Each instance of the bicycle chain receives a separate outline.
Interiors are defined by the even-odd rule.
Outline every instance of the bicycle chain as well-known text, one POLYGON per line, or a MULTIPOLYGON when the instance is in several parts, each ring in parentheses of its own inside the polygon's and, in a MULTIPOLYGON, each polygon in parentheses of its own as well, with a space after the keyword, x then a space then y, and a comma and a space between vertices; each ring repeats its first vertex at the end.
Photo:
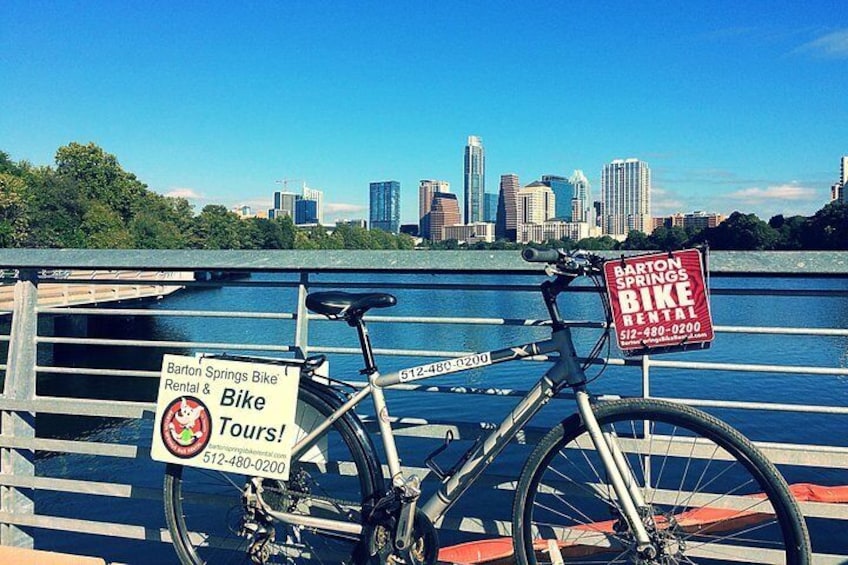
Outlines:
MULTIPOLYGON (((263 484, 263 492, 262 499, 272 508, 276 508, 267 497, 266 492, 271 492, 273 496, 279 497, 279 499, 288 499, 288 501, 295 499, 302 499, 307 498, 313 500, 330 503, 343 508, 357 507, 362 503, 326 496, 316 495, 312 493, 306 493, 287 489, 283 487, 268 486, 263 484)), ((290 511, 288 508, 284 511, 290 511)))

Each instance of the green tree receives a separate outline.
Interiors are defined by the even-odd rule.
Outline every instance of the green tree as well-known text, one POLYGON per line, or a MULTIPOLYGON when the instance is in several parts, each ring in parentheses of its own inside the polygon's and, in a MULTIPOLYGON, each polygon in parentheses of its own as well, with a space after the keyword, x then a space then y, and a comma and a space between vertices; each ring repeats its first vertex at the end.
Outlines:
POLYGON ((372 229, 370 232, 370 249, 398 249, 398 239, 395 235, 379 229, 372 229))
POLYGON ((689 236, 684 228, 677 226, 673 226, 669 228, 661 226, 654 230, 648 238, 648 243, 649 247, 645 247, 645 249, 659 249, 667 251, 682 249, 686 246, 689 236))
POLYGON ((286 231, 284 228, 284 223, 278 219, 253 218, 245 222, 253 226, 252 234, 254 239, 252 248, 261 249, 291 249, 293 245, 294 235, 292 230, 286 231))
POLYGON ((648 236, 644 233, 638 230, 633 230, 629 232, 625 241, 620 244, 620 249, 627 250, 643 250, 655 248, 651 243, 648 236))
POLYGON ((721 250, 767 250, 774 249, 779 239, 778 232, 754 214, 745 214, 735 211, 727 220, 715 227, 702 230, 696 237, 694 243, 700 243, 704 241, 708 241, 712 249, 721 250))
POLYGON ((296 249, 315 250, 320 248, 317 242, 311 239, 309 235, 306 231, 302 230, 296 230, 295 234, 294 243, 294 248, 296 249))
POLYGON ((13 161, 12 160, 9 154, 4 151, 0 151, 0 173, 7 174, 18 177, 22 176, 22 170, 21 166, 13 161))
POLYGON ((841 250, 848 249, 848 204, 841 201, 835 201, 826 205, 806 221, 800 237, 804 249, 835 250, 841 250))
POLYGON ((85 233, 80 229, 87 206, 87 202, 82 196, 77 182, 71 178, 60 175, 50 168, 42 168, 31 172, 27 182, 28 192, 26 202, 29 227, 23 246, 39 248, 81 248, 85 246, 85 233))
POLYGON ((346 224, 340 224, 334 229, 333 237, 339 239, 342 243, 344 249, 370 249, 372 244, 371 239, 371 235, 369 231, 363 227, 346 224))
MULTIPOLYGON (((10 173, 2 172, 0 176, 0 247, 18 247, 26 240, 29 222, 27 215, 26 202, 27 186, 23 179, 10 173)), ((1 161, 5 154, 0 154, 1 161)))
POLYGON ((769 221, 769 225, 777 231, 779 237, 776 246, 777 249, 786 250, 799 250, 803 248, 802 236, 807 224, 808 218, 796 215, 786 218, 781 214, 773 217, 769 221))
POLYGON ((85 237, 85 247, 99 249, 110 249, 133 248, 134 239, 126 228, 124 223, 119 215, 105 204, 99 201, 95 201, 90 203, 84 213, 80 227, 85 237))
POLYGON ((402 250, 413 250, 415 247, 415 241, 413 237, 406 233, 402 233, 397 235, 397 249, 402 250))
POLYGON ((605 235, 604 236, 598 237, 583 238, 577 242, 577 249, 594 250, 613 250, 619 248, 619 242, 609 236, 605 235))
POLYGON ((93 143, 84 145, 74 142, 57 150, 55 159, 58 173, 74 180, 78 183, 84 197, 101 202, 119 214, 123 221, 131 219, 133 209, 144 196, 148 188, 132 174, 123 170, 114 155, 108 153, 93 143))
POLYGON ((193 209, 190 203, 184 198, 167 197, 147 190, 136 202, 132 210, 132 218, 129 223, 129 229, 135 241, 135 247, 139 248, 162 249, 180 249, 190 247, 194 247, 196 242, 192 239, 194 219, 193 209))
POLYGON ((195 219, 195 246, 202 249, 241 249, 243 245, 243 238, 245 230, 241 224, 242 220, 234 213, 229 211, 223 205, 207 205, 195 219))

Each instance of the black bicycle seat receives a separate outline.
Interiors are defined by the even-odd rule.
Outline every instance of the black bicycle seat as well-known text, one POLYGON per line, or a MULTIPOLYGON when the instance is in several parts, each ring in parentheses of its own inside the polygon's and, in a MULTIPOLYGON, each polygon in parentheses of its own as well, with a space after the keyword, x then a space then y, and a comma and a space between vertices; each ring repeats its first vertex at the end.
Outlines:
POLYGON ((361 317, 371 308, 384 308, 393 306, 398 302, 393 295, 384 293, 365 293, 357 294, 337 291, 310 293, 306 299, 306 307, 314 313, 321 314, 333 319, 355 319, 361 317))

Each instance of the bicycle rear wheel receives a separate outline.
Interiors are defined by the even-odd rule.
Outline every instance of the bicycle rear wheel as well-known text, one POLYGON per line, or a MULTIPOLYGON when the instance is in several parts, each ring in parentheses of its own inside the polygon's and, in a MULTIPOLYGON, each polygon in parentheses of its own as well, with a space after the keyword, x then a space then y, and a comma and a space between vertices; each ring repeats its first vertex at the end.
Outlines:
MULTIPOLYGON (((175 549, 183 565, 256 563, 281 564, 306 563, 351 563, 361 535, 282 523, 250 510, 243 497, 251 477, 235 474, 169 464, 164 479, 164 497, 166 518, 175 549)), ((297 461, 292 461, 289 481, 262 479, 263 500, 274 510, 361 524, 363 504, 373 500, 379 485, 379 466, 371 457, 347 419, 342 418, 333 423, 317 442, 297 461)), ((300 387, 295 421, 301 438, 334 411, 325 395, 300 387)))
POLYGON ((642 519, 657 551, 655 556, 638 555, 633 537, 604 471, 604 467, 579 417, 573 416, 550 431, 531 454, 519 480, 513 511, 514 543, 518 563, 541 564, 621 563, 655 564, 694 563, 708 565, 745 562, 805 565, 811 561, 808 537, 804 520, 784 481, 772 464, 739 432, 702 411, 674 403, 649 399, 631 399, 597 403, 594 410, 603 431, 614 435, 646 504, 642 519))

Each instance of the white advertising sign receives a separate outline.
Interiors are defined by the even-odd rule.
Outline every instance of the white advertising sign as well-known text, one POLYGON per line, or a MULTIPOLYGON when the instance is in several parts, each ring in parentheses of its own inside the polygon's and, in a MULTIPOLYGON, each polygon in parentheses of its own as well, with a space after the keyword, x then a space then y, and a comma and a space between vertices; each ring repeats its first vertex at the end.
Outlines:
POLYGON ((151 457, 158 461, 230 472, 288 480, 291 450, 298 434, 295 418, 300 366, 247 362, 208 357, 165 355, 163 360, 154 427, 151 457))

